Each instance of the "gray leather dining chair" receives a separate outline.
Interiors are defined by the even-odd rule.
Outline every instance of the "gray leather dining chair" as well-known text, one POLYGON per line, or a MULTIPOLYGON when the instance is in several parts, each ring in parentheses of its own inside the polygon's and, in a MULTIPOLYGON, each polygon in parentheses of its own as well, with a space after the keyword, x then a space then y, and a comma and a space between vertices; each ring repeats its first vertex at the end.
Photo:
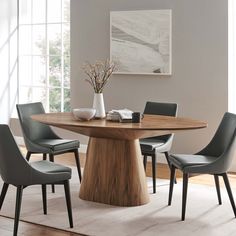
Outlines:
POLYGON ((63 184, 64 186, 68 213, 70 226, 72 229, 73 225, 71 202, 70 194, 69 179, 71 179, 71 169, 67 167, 47 161, 39 161, 30 163, 25 160, 20 151, 8 126, 6 125, 0 125, 0 174, 4 182, 1 193, 0 198, 0 210, 1 208, 9 185, 14 185, 17 189, 15 210, 14 227, 13 235, 16 236, 18 231, 19 220, 21 207, 23 189, 29 186, 34 185, 41 185, 42 187, 43 208, 44 214, 47 214, 46 186, 48 184, 63 184))
MULTIPOLYGON (((29 160, 32 153, 43 153, 43 160, 46 160, 48 153, 49 155, 49 160, 54 162, 54 156, 60 154, 69 152, 73 152, 75 156, 75 159, 80 182, 82 177, 78 149, 81 143, 77 140, 69 140, 60 138, 51 128, 50 126, 38 122, 31 119, 31 116, 37 114, 44 114, 45 111, 41 102, 36 102, 38 103, 20 104, 16 105, 20 123, 26 147, 28 152, 27 151, 26 159, 29 160)), ((52 191, 55 192, 53 185, 52 191)))
POLYGON ((182 207, 182 214, 181 218, 183 222, 185 219, 186 206, 187 194, 188 182, 189 174, 195 173, 200 174, 209 174, 214 175, 214 177, 219 204, 222 205, 221 197, 219 181, 219 176, 222 176, 226 187, 231 204, 235 216, 236 218, 236 210, 234 201, 230 185, 228 178, 227 173, 232 161, 236 154, 236 115, 231 113, 226 112, 214 136, 208 145, 204 149, 197 153, 193 155, 183 154, 178 154, 170 155, 171 173, 170 181, 169 194, 168 205, 171 205, 172 200, 172 196, 174 184, 175 170, 178 169, 183 172, 183 184, 182 207))
MULTIPOLYGON (((156 157, 158 153, 164 153, 168 164, 170 167, 169 160, 169 152, 171 148, 174 135, 175 134, 169 134, 171 135, 166 135, 148 138, 140 139, 141 152, 142 152, 145 171, 146 171, 147 157, 151 155, 152 161, 152 168, 153 188, 153 193, 156 193, 156 157)), ((156 115, 175 116, 177 115, 177 104, 175 103, 168 103, 152 102, 148 101, 146 104, 144 111, 144 114, 156 115)))

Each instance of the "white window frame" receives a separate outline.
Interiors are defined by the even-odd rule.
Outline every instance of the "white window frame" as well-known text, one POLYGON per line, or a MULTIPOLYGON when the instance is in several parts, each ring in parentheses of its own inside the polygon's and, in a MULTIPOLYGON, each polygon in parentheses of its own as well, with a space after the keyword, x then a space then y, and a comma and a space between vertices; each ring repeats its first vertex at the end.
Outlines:
MULTIPOLYGON (((19 22, 19 28, 22 26, 31 26, 31 30, 34 26, 44 25, 45 27, 45 34, 46 50, 46 54, 41 54, 39 55, 31 53, 33 52, 32 46, 33 44, 33 37, 31 37, 31 51, 30 55, 26 54, 19 55, 19 60, 21 60, 21 57, 27 57, 27 56, 31 57, 31 65, 32 67, 33 60, 32 60, 34 56, 46 57, 45 58, 46 61, 45 66, 45 70, 46 85, 41 85, 43 86, 37 85, 33 85, 33 83, 30 85, 21 84, 20 78, 21 76, 19 73, 19 94, 22 87, 23 88, 41 88, 46 90, 46 105, 45 109, 48 113, 50 109, 49 98, 50 89, 60 89, 61 93, 61 112, 65 111, 64 110, 64 90, 66 89, 70 89, 70 86, 65 86, 64 81, 64 60, 67 56, 68 57, 70 61, 70 54, 66 55, 64 55, 64 47, 63 28, 66 24, 70 26, 70 21, 62 21, 64 18, 64 10, 62 6, 63 2, 63 0, 59 0, 61 5, 61 21, 57 22, 48 22, 48 1, 51 1, 49 0, 44 0, 46 1, 45 10, 45 23, 33 23, 33 14, 31 14, 31 19, 31 23, 26 23, 20 24, 19 22), (49 49, 48 30, 48 26, 52 25, 54 24, 58 25, 59 23, 61 27, 60 33, 61 37, 61 51, 60 55, 55 55, 49 54, 49 49), (49 65, 50 57, 52 56, 56 56, 60 57, 61 61, 61 86, 53 86, 49 84, 49 65)), ((31 13, 33 12, 33 1, 31 0, 31 13)), ((33 71, 31 71, 31 80, 33 80, 33 71)), ((22 0, 19 0, 18 8, 20 5, 20 1, 22 0)), ((19 42, 19 46, 20 48, 20 44, 19 42)), ((19 21, 20 23, 20 18, 19 21)), ((32 29, 31 32, 32 34, 32 29)), ((20 72, 20 67, 19 70, 20 72)))

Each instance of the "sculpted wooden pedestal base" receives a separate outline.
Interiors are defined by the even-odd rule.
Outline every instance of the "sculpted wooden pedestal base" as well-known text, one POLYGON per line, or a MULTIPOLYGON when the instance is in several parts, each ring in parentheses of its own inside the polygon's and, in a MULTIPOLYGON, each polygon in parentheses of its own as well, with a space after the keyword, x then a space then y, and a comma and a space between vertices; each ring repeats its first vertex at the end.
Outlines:
POLYGON ((122 140, 114 139, 94 138, 90 138, 88 147, 85 167, 82 181, 79 196, 81 199, 113 205, 122 206, 136 206, 145 204, 149 202, 149 196, 147 191, 147 187, 144 169, 142 161, 139 140, 122 140))

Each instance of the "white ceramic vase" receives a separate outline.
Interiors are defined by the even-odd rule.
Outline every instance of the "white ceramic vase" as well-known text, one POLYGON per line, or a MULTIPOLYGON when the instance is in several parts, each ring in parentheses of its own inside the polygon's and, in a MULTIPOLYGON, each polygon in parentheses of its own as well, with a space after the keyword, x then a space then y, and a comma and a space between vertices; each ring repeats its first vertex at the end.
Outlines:
POLYGON ((96 111, 95 117, 98 118, 105 118, 106 115, 105 110, 103 95, 103 93, 94 93, 93 108, 97 110, 96 111))

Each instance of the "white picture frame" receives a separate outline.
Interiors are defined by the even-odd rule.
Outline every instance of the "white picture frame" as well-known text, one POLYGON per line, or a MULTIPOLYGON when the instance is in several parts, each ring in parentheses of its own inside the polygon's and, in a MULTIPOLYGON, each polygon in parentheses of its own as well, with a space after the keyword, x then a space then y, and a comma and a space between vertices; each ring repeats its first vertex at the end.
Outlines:
POLYGON ((110 11, 110 60, 117 64, 117 71, 113 74, 134 74, 157 75, 171 75, 172 71, 172 44, 171 40, 172 32, 172 12, 169 8, 164 10, 150 10, 128 11, 110 11))

